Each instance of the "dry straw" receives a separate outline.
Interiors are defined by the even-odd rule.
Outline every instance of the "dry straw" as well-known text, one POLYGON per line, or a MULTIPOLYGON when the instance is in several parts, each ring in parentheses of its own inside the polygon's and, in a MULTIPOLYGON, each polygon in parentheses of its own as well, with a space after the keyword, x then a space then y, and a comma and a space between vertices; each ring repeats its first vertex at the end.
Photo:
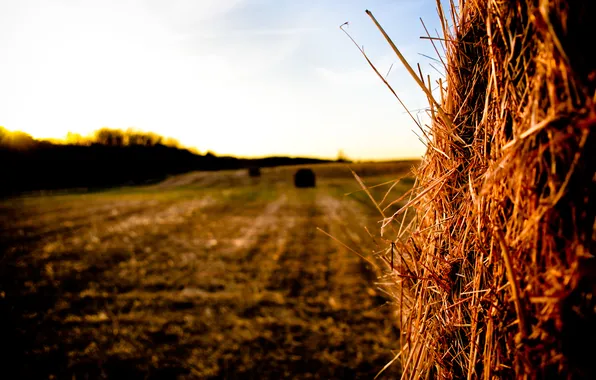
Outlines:
MULTIPOLYGON (((596 378, 596 260, 593 255, 595 246, 596 90, 596 1, 496 0, 460 0, 457 10, 453 2, 448 15, 437 2, 443 32, 442 38, 427 36, 445 56, 445 81, 440 81, 440 102, 434 99, 428 81, 404 62, 429 99, 433 125, 426 131, 428 150, 417 172, 417 182, 407 206, 385 220, 386 226, 402 219, 408 208, 416 213, 412 234, 400 233, 386 253, 386 283, 397 304, 402 349, 398 356, 405 378, 471 379, 516 378, 596 378)), ((400 58, 401 54, 378 24, 377 25, 400 58)))

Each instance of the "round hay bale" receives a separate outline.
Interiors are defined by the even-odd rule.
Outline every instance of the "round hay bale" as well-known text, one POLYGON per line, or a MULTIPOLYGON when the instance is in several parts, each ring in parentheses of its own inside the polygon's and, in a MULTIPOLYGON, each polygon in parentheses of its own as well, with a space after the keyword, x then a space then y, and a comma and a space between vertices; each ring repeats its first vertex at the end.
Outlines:
POLYGON ((316 186, 316 182, 315 173, 311 169, 303 168, 296 171, 294 178, 295 187, 300 188, 311 188, 316 186))
MULTIPOLYGON (((596 1, 504 1, 470 0, 458 2, 460 8, 447 17, 439 6, 446 50, 446 82, 440 83, 441 103, 429 97, 433 121, 427 138, 428 150, 417 172, 417 182, 409 204, 416 214, 415 227, 409 236, 397 236, 391 246, 398 249, 395 261, 387 253, 387 277, 394 279, 389 292, 395 294, 402 337, 400 355, 404 378, 458 379, 463 378, 596 378, 596 278, 595 249, 596 187, 594 183, 596 164, 596 55, 584 42, 596 40, 596 1)), ((384 226, 399 222, 405 208, 385 220, 384 226)))
POLYGON ((261 176, 261 172, 260 167, 249 167, 248 169, 248 173, 249 177, 259 177, 261 176))

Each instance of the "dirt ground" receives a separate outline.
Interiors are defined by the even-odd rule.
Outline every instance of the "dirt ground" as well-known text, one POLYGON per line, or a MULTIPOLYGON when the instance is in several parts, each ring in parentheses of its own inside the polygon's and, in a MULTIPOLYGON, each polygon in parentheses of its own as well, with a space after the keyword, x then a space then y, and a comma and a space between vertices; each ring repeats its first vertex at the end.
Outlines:
MULTIPOLYGON (((361 191, 348 198, 345 193, 358 190, 358 185, 343 166, 327 165, 314 167, 317 174, 316 189, 295 189, 291 178, 296 168, 263 169, 261 178, 249 178, 246 172, 194 173, 174 177, 151 187, 119 189, 97 193, 28 196, 0 201, 0 345, 4 373, 13 373, 15 379, 180 378, 213 379, 312 378, 371 379, 392 359, 398 347, 398 333, 392 321, 392 309, 375 285, 376 273, 363 260, 321 232, 318 226, 357 251, 370 255, 376 246, 363 227, 378 235, 379 216, 361 191)), ((369 185, 403 177, 413 164, 409 163, 355 165, 369 185)), ((389 194, 393 200, 411 184, 406 180, 389 194)), ((394 364, 380 378, 396 377, 400 369, 394 364)), ((387 186, 375 189, 375 197, 387 190, 387 186)))

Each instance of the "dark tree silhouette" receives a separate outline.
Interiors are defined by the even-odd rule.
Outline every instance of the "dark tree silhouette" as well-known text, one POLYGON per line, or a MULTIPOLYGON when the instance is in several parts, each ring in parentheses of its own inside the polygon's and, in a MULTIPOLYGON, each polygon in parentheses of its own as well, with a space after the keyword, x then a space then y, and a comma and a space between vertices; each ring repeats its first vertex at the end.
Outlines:
POLYGON ((97 189, 114 186, 144 184, 159 181, 170 175, 178 174, 195 170, 214 170, 270 167, 284 165, 311 164, 330 161, 304 158, 272 157, 257 159, 240 159, 233 157, 220 157, 211 152, 201 156, 186 149, 163 145, 166 140, 162 137, 155 134, 128 130, 124 132, 107 128, 100 129, 90 138, 86 140, 80 136, 70 136, 76 138, 77 144, 56 144, 45 141, 38 141, 21 132, 12 132, 0 127, 0 166, 0 195, 9 195, 38 190, 70 189, 74 188, 97 189))

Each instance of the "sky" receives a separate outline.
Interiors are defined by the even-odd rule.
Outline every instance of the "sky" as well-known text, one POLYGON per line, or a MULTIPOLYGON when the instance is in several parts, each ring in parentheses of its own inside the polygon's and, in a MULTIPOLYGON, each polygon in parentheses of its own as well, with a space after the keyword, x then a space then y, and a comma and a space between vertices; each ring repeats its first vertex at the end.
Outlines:
POLYGON ((384 75, 393 66, 387 78, 409 109, 423 119, 428 102, 364 11, 371 11, 411 63, 420 63, 425 74, 438 78, 437 63, 423 55, 437 57, 430 42, 419 38, 425 34, 420 17, 431 31, 439 30, 435 0, 350 1, 276 0, 0 0, 0 126, 26 132, 37 138, 62 138, 70 131, 84 135, 103 127, 123 129, 134 128, 178 139, 183 145, 204 151, 248 157, 281 155, 335 158, 340 150, 350 159, 373 160, 420 157, 425 150, 416 125, 369 66, 357 48, 338 26, 348 21, 347 30, 384 75))

